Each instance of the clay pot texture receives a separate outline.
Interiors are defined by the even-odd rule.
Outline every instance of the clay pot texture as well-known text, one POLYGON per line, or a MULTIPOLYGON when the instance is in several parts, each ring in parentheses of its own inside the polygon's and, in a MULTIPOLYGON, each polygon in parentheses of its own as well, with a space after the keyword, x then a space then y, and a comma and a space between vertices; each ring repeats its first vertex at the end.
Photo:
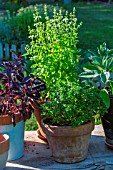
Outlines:
MULTIPOLYGON (((1 116, 0 117, 0 125, 7 125, 12 124, 12 117, 8 115, 3 115, 1 116)), ((15 123, 17 123, 21 121, 22 119, 20 116, 20 114, 15 114, 15 123)))
POLYGON ((24 131, 25 123, 20 116, 20 114, 15 114, 15 118, 16 126, 14 127, 12 123, 12 117, 7 115, 0 116, 0 133, 2 133, 3 135, 3 133, 7 134, 10 138, 10 143, 8 155, 8 160, 14 160, 18 159, 24 155, 24 131))
POLYGON ((41 116, 42 110, 38 109, 34 109, 34 114, 36 118, 38 126, 38 128, 37 132, 38 134, 38 130, 39 130, 42 136, 46 139, 46 134, 43 132, 41 123, 42 117, 41 116))
POLYGON ((45 124, 44 124, 42 120, 42 127, 44 132, 46 133, 50 148, 51 148, 53 157, 54 157, 54 160, 60 163, 74 163, 82 161, 85 159, 86 159, 88 150, 90 136, 92 131, 94 128, 94 124, 93 122, 82 125, 77 127, 63 126, 53 126, 45 124))
POLYGON ((5 134, 0 134, 0 170, 3 170, 6 165, 7 160, 8 156, 9 144, 9 136, 5 134))
MULTIPOLYGON (((37 122, 38 128, 37 132, 39 136, 39 132, 41 135, 43 139, 43 136, 45 140, 46 138, 46 134, 43 132, 41 122, 42 118, 41 113, 42 115, 42 109, 41 108, 39 109, 35 103, 36 102, 32 102, 30 103, 32 107, 34 110, 34 114, 36 118, 37 122)), ((43 104, 46 102, 42 101, 38 101, 38 104, 42 105, 43 104)))

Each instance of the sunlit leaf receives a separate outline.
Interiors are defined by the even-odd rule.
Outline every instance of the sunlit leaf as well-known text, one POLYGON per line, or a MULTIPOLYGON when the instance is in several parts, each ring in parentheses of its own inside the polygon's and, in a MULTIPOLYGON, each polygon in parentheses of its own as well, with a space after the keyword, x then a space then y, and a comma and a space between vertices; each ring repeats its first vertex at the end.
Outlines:
POLYGON ((100 89, 100 96, 102 99, 107 108, 111 107, 110 106, 110 99, 108 91, 106 89, 102 89, 101 91, 100 89))

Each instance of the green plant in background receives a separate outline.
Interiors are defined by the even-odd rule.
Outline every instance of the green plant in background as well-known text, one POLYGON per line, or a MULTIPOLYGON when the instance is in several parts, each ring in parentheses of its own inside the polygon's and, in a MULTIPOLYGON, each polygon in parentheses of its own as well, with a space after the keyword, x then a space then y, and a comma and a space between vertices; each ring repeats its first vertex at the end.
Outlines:
POLYGON ((37 130, 38 128, 36 119, 34 115, 32 114, 30 119, 26 121, 25 131, 26 129, 26 131, 37 130))
POLYGON ((15 42, 21 43, 22 42, 27 43, 28 41, 28 35, 29 37, 28 30, 28 24, 31 28, 33 25, 33 15, 34 7, 32 6, 28 6, 30 7, 23 8, 23 7, 17 11, 17 12, 16 16, 14 16, 9 20, 10 28, 12 32, 12 39, 13 41, 13 36, 15 39, 16 37, 15 42), (17 36, 14 36, 15 34, 17 36))
POLYGON ((102 43, 104 44, 100 45, 100 48, 98 48, 98 53, 97 55, 91 52, 90 53, 91 55, 89 57, 89 62, 86 62, 86 64, 84 64, 83 69, 84 70, 80 75, 80 77, 88 79, 89 83, 94 86, 99 88, 97 89, 101 90, 99 92, 99 94, 105 104, 108 109, 110 105, 110 96, 113 95, 113 52, 112 48, 110 51, 106 46, 106 43, 102 43))
POLYGON ((53 14, 54 12, 53 18, 48 17, 48 8, 44 5, 44 10, 45 22, 40 22, 41 16, 37 8, 34 17, 34 29, 29 29, 30 37, 29 35, 30 41, 30 46, 26 46, 27 55, 31 55, 31 60, 35 61, 32 67, 34 69, 33 73, 41 78, 45 81, 47 86, 47 90, 45 91, 44 96, 46 95, 47 101, 43 106, 43 115, 47 122, 51 123, 54 125, 68 125, 75 126, 83 124, 94 120, 94 115, 101 112, 103 110, 107 110, 105 105, 98 94, 98 89, 93 87, 91 88, 85 84, 81 84, 78 78, 77 73, 77 65, 79 62, 79 58, 77 46, 78 38, 78 29, 80 25, 77 25, 77 20, 75 12, 76 12, 74 7, 73 12, 70 13, 60 10, 57 12, 55 8, 53 14))
POLYGON ((0 4, 0 10, 9 10, 11 14, 11 17, 15 11, 15 14, 22 6, 25 7, 28 5, 24 4, 20 4, 9 2, 3 2, 3 0, 0 4))
MULTIPOLYGON (((31 5, 27 7, 22 7, 18 10, 16 12, 14 16, 14 14, 12 15, 8 10, 6 17, 5 15, 5 19, 1 19, 0 22, 0 40, 3 42, 7 43, 12 44, 12 43, 18 45, 22 43, 29 43, 29 41, 28 36, 29 38, 28 26, 30 26, 30 28, 33 28, 34 21, 33 19, 33 15, 35 8, 38 8, 42 16, 41 20, 40 18, 40 21, 45 22, 44 15, 43 16, 44 11, 43 7, 45 6, 42 4, 39 5, 31 5)), ((49 16, 51 17, 53 16, 52 9, 55 7, 52 5, 48 5, 49 12, 49 16)), ((59 9, 58 5, 57 7, 56 5, 56 9, 59 9)))
MULTIPOLYGON (((109 46, 111 49, 113 46, 113 42, 110 40, 113 38, 112 29, 112 23, 113 9, 112 11, 113 5, 111 4, 110 6, 106 6, 106 8, 101 4, 95 4, 95 5, 91 3, 92 4, 82 3, 72 3, 72 5, 68 5, 64 6, 62 5, 64 4, 58 3, 58 5, 63 7, 63 9, 67 9, 68 11, 72 11, 72 8, 75 6, 77 10, 77 14, 78 22, 82 21, 83 23, 82 27, 78 30, 79 34, 79 41, 78 45, 80 49, 81 48, 85 50, 90 49, 96 52, 96 49, 99 45, 100 44, 106 40, 106 42, 109 46), (97 33, 98 31, 98 35, 97 33), (106 31, 106 35, 105 33, 106 31)), ((0 4, 0 9, 7 10, 9 10, 11 14, 11 18, 15 12, 15 16, 17 14, 19 9, 23 6, 25 10, 25 4, 19 4, 21 5, 16 4, 8 3, 5 2, 4 4, 0 4)), ((5 38, 7 33, 9 32, 8 29, 5 29, 4 26, 4 22, 2 25, 3 29, 0 27, 0 40, 5 38), (5 30, 6 31, 1 32, 4 28, 5 30), (1 35, 3 35, 2 38, 2 39, 1 39, 1 35)), ((50 5, 49 6, 48 10, 52 10, 56 5, 54 2, 53 5, 50 5)), ((45 0, 45 4, 47 1, 49 5, 50 4, 52 2, 48 0, 45 0)), ((16 34, 16 37, 18 37, 18 42, 20 41, 19 36, 20 35, 16 34)), ((9 33, 7 37, 11 40, 10 37, 11 34, 9 33)), ((24 31, 24 34, 28 33, 28 28, 25 33, 24 31)), ((37 5, 44 7, 43 6, 43 4, 38 5, 40 4, 37 5)), ((43 2, 40 0, 40 1, 40 3, 43 2)), ((14 33, 13 36, 15 36, 14 33)), ((28 36, 27 39, 28 41, 28 36)), ((60 0, 58 2, 60 1, 61 2, 60 0)))
POLYGON ((32 28, 33 22, 33 13, 34 7, 32 6, 30 6, 25 8, 23 7, 18 10, 16 15, 11 16, 9 11, 9 13, 8 13, 10 17, 7 18, 7 21, 5 18, 4 23, 4 25, 2 22, 2 26, 3 26, 0 32, 2 33, 0 33, 1 37, 1 40, 6 43, 12 43, 17 44, 17 45, 22 43, 26 43, 28 39, 28 26, 29 24, 32 28))

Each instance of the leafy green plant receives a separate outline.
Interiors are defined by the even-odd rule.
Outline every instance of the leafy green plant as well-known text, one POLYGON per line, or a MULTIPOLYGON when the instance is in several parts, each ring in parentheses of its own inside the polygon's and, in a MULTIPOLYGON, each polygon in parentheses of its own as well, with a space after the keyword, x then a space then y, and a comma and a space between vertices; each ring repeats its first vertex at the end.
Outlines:
POLYGON ((3 2, 3 0, 0 4, 0 10, 9 10, 11 14, 11 17, 15 11, 15 14, 23 5, 25 8, 26 4, 20 4, 9 2, 3 2))
POLYGON ((44 23, 40 21, 41 17, 37 8, 34 16, 34 29, 29 29, 30 37, 30 46, 26 46, 27 55, 31 55, 31 60, 35 62, 32 66, 34 75, 37 75, 45 81, 47 86, 47 89, 44 94, 42 92, 42 97, 46 96, 47 102, 42 105, 43 109, 43 113, 44 119, 47 123, 51 123, 54 125, 66 125, 75 126, 83 124, 88 122, 94 120, 94 115, 101 110, 106 108, 99 95, 96 88, 89 88, 86 83, 84 87, 79 81, 77 74, 77 67, 76 67, 79 62, 79 58, 77 46, 78 38, 78 29, 80 25, 77 25, 77 21, 75 7, 71 13, 65 12, 61 10, 58 11, 54 8, 54 14, 52 18, 49 17, 48 12, 48 8, 44 5, 44 15, 45 21, 44 23))
MULTIPOLYGON (((41 4, 39 5, 31 5, 27 7, 22 7, 18 10, 16 12, 14 16, 14 14, 12 15, 8 10, 6 18, 5 19, 1 19, 0 22, 0 37, 1 41, 7 43, 11 44, 13 43, 17 45, 22 44, 20 43, 25 43, 25 44, 29 43, 29 41, 28 36, 29 38, 28 25, 32 30, 34 24, 33 15, 35 8, 38 8, 40 10, 42 17, 40 20, 40 21, 45 22, 45 19, 43 13, 44 13, 43 6, 45 5, 41 4)), ((52 5, 48 5, 49 12, 49 16, 52 17, 53 15, 52 10, 54 6, 52 5)), ((60 9, 58 8, 60 7, 56 6, 57 9, 60 9)))
POLYGON ((106 106, 105 106, 97 92, 97 89, 93 88, 94 87, 90 88, 87 86, 82 86, 78 83, 74 83, 74 82, 67 85, 67 84, 62 87, 56 89, 51 95, 51 101, 47 101, 47 103, 43 104, 43 114, 45 122, 48 124, 56 125, 65 126, 69 125, 75 127, 73 126, 78 126, 95 120, 95 115, 99 115, 105 111, 106 111, 106 106))
POLYGON ((25 8, 23 7, 18 10, 16 15, 11 16, 10 12, 7 18, 7 21, 5 18, 4 23, 3 25, 2 23, 2 27, 4 24, 4 26, 1 30, 0 36, 1 34, 1 40, 6 43, 13 43, 18 45, 19 44, 24 42, 25 43, 27 42, 28 38, 27 39, 28 35, 28 26, 29 24, 32 28, 33 22, 33 11, 34 7, 32 6, 30 6, 25 8))
POLYGON ((85 78, 87 78, 91 84, 98 88, 100 90, 99 94, 108 109, 110 105, 110 96, 113 95, 113 52, 112 48, 110 51, 106 46, 106 43, 102 43, 104 44, 100 45, 100 48, 98 48, 98 55, 95 54, 91 52, 89 53, 91 54, 89 58, 90 61, 85 64, 84 63, 83 70, 84 70, 80 75, 80 77, 85 78))
POLYGON ((75 8, 73 12, 73 13, 68 14, 68 12, 65 13, 65 16, 63 16, 63 10, 59 10, 58 14, 56 9, 54 9, 54 14, 53 18, 49 18, 48 14, 46 5, 44 8, 45 22, 40 22, 41 14, 40 16, 37 8, 34 17, 34 24, 35 28, 29 30, 30 35, 29 37, 31 41, 30 46, 26 46, 27 54, 32 56, 31 58, 34 62, 33 69, 34 67, 34 74, 39 74, 46 82, 48 87, 47 89, 47 93, 50 98, 49 94, 56 86, 57 88, 57 84, 61 85, 65 82, 71 81, 72 80, 76 80, 76 76, 75 67, 79 57, 77 54, 78 52, 76 45, 78 41, 77 38, 77 32, 78 28, 77 23, 76 25, 77 20, 75 17, 75 8), (73 72, 73 75, 70 73, 73 72))
POLYGON ((30 119, 27 119, 26 122, 25 130, 27 131, 36 130, 38 129, 37 121, 36 120, 36 116, 35 118, 34 114, 32 114, 30 119))

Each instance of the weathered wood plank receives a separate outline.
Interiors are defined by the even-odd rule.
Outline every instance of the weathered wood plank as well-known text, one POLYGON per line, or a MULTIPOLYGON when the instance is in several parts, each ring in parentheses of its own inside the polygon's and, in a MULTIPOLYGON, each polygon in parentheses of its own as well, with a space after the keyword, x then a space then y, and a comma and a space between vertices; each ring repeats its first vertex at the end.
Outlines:
POLYGON ((26 53, 25 48, 26 45, 25 44, 21 44, 20 50, 21 54, 22 54, 26 53))
POLYGON ((6 42, 5 47, 5 57, 7 58, 11 57, 10 56, 9 43, 8 45, 6 42))
POLYGON ((0 43, 0 59, 3 59, 3 45, 4 44, 0 43))
POLYGON ((22 44, 21 43, 20 48, 19 50, 15 44, 9 45, 8 43, 2 44, 4 43, 0 42, 0 59, 7 58, 8 59, 12 58, 13 54, 11 53, 11 49, 12 50, 18 53, 18 51, 21 55, 22 54, 26 53, 25 48, 26 44, 22 44))
MULTIPOLYGON (((16 52, 17 50, 17 49, 16 45, 12 44, 11 46, 11 50, 9 51, 13 51, 12 50, 16 52)), ((13 58, 14 53, 11 53, 11 58, 13 58)))

